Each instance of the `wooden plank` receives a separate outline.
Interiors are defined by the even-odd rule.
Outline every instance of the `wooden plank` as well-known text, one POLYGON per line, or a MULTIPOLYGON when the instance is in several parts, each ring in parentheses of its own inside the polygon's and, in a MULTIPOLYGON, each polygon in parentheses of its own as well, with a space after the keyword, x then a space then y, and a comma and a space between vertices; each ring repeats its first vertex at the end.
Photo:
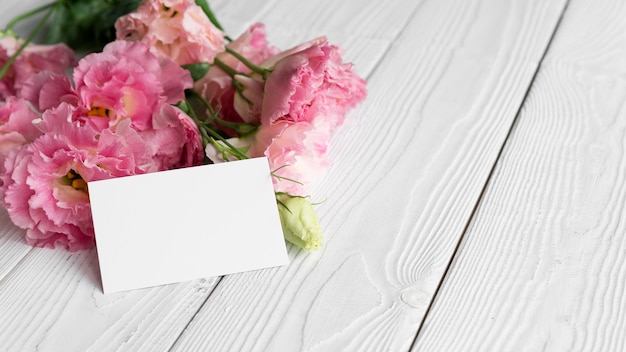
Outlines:
MULTIPOLYGON (((20 229, 16 228, 11 222, 5 209, 0 206, 0 281, 29 253, 32 248, 26 245, 23 239, 25 233, 20 229)), ((3 4, 3 11, 0 12, 0 28, 4 28, 14 16, 24 11, 24 9, 34 8, 51 1, 39 2, 36 0, 23 0, 22 2, 14 1, 3 4)), ((18 24, 16 30, 20 30, 24 28, 24 24, 18 24)))
MULTIPOLYGON (((96 250, 68 254, 65 250, 34 249, 24 243, 24 231, 11 224, 5 211, 1 210, 0 218, 0 351, 13 351, 57 350, 62 347, 64 351, 167 351, 209 295, 217 280, 211 278, 116 294, 102 295, 96 250)), ((6 4, 11 11, 0 12, 0 23, 6 24, 11 16, 40 5, 37 1, 25 0, 6 4)))
POLYGON ((215 283, 215 279, 201 280, 115 294, 102 294, 95 249, 71 254, 62 250, 34 249, 16 268, 10 272, 0 284, 0 350, 13 351, 56 350, 62 346, 64 351, 104 351, 108 350, 145 351, 167 350, 206 298, 215 283))
POLYGON ((626 3, 619 1, 572 0, 506 149, 453 265, 415 346, 418 351, 626 351, 626 222, 626 90, 626 3))
MULTIPOLYGON (((410 345, 516 114, 564 5, 564 1, 432 1, 424 1, 415 13, 405 8, 402 12, 410 22, 369 77, 369 99, 352 116, 352 121, 338 131, 330 151, 335 163, 324 180, 317 185, 312 194, 324 201, 318 208, 327 241, 324 250, 309 254, 290 249, 291 265, 282 268, 225 277, 174 346, 173 351, 202 350, 305 350, 316 351, 349 350, 407 350, 410 345)), ((340 4, 330 16, 341 18, 363 18, 362 7, 371 15, 393 4, 361 0, 356 7, 344 8, 340 4)), ((339 23, 338 19, 324 18, 317 24, 323 34, 325 23, 339 23)), ((380 19, 389 22, 393 16, 380 19)))
MULTIPOLYGON (((10 272, 16 264, 20 263, 0 285, 0 325, 3 329, 0 338, 2 348, 25 350, 33 349, 37 346, 51 348, 61 343, 69 350, 93 350, 126 349, 165 350, 170 346, 200 305, 210 293, 214 280, 203 280, 124 294, 103 296, 100 291, 95 252, 71 254, 60 251, 34 250, 30 255, 26 255, 31 249, 23 244, 23 232, 10 225, 4 213, 6 227, 0 232, 2 240, 20 249, 12 249, 2 243, 2 276, 10 272), (75 326, 80 326, 83 331, 79 334, 75 333, 75 326)), ((390 40, 388 36, 370 46, 368 50, 379 50, 374 54, 366 57, 380 58, 385 51, 379 48, 389 46, 390 40)), ((227 4, 216 2, 216 11, 238 13, 227 4)), ((314 34, 301 31, 302 36, 312 38, 314 34)), ((233 2, 235 8, 242 8, 242 2, 233 2)), ((258 4, 252 6, 248 1, 247 8, 259 9, 258 4)), ((240 18, 237 22, 242 31, 244 21, 240 18)), ((248 21, 247 16, 251 13, 239 14, 248 21)), ((14 9, 12 13, 19 13, 18 9, 14 9)), ((392 25, 385 28, 396 28, 392 25)))
MULTIPOLYGON (((24 12, 24 9, 33 9, 46 4, 54 2, 53 0, 21 0, 19 1, 6 1, 3 5, 3 9, 0 13, 0 30, 5 28, 5 27, 15 16, 24 12)), ((20 28, 15 28, 18 30, 22 28, 20 24, 20 28)))
MULTIPOLYGON (((0 234, 2 274, 7 276, 0 283, 0 342, 0 350, 19 350, 52 349, 61 345, 67 351, 136 350, 158 351, 168 349, 209 294, 216 280, 211 279, 105 296, 101 294, 95 251, 71 254, 61 251, 31 249, 23 244, 23 232, 10 225, 5 213, 0 234), (20 249, 14 250, 5 245, 2 240, 20 249)), ((387 35, 370 42, 364 38, 356 44, 361 46, 359 53, 363 53, 364 62, 369 62, 370 70, 389 46, 394 33, 398 33, 402 26, 400 22, 388 24, 379 21, 379 31, 387 35)), ((256 1, 211 2, 218 14, 238 13, 241 17, 231 19, 229 23, 242 30, 251 20, 248 16, 255 15, 255 11, 265 12, 256 1), (247 8, 249 12, 239 13, 239 8, 247 8)), ((319 34, 300 29, 303 40, 310 39, 319 34)), ((403 8, 398 5, 394 7, 399 14, 403 8)), ((13 8, 14 13, 19 13, 18 8, 13 8)))
POLYGON ((24 237, 24 231, 14 226, 11 222, 5 209, 0 209, 0 247, 1 251, 0 260, 0 283, 4 277, 31 251, 32 247, 25 244, 24 237))
POLYGON ((284 50, 322 35, 326 35, 331 43, 341 45, 345 52, 344 60, 356 63, 356 70, 364 75, 372 71, 410 17, 413 10, 422 2, 414 0, 401 0, 388 4, 382 4, 371 1, 325 1, 306 2, 299 0, 277 0, 261 2, 247 0, 211 1, 211 5, 228 34, 235 38, 254 22, 261 22, 265 24, 269 43, 284 50))

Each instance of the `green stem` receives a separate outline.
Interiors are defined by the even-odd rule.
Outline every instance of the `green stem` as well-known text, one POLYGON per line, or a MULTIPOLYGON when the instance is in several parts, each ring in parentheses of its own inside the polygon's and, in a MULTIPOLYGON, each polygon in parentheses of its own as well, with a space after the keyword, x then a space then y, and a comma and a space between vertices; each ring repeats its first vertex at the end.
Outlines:
MULTIPOLYGON (((245 75, 244 73, 237 71, 216 57, 214 60, 214 65, 221 69, 231 77, 233 86, 239 95, 244 101, 250 105, 253 103, 242 93, 244 88, 241 83, 236 80, 235 77, 237 75, 245 75)), ((266 71, 265 73, 269 74, 272 71, 266 71)), ((263 75, 263 78, 266 79, 266 75, 263 75)), ((263 68, 258 68, 261 69, 263 68)))
POLYGON ((224 62, 217 58, 215 58, 214 61, 214 65, 218 66, 221 69, 230 76, 233 77, 238 74, 242 74, 226 64, 224 62))
POLYGON ((192 119, 198 128, 202 137, 203 147, 206 148, 206 147, 210 141, 210 138, 205 131, 205 127, 202 121, 200 121, 198 117, 194 111, 191 107, 191 105, 185 99, 185 103, 188 107, 189 105, 188 114, 192 119))
POLYGON ((212 105, 201 95, 193 89, 189 89, 188 92, 193 96, 200 101, 202 105, 203 105, 208 109, 210 114, 215 116, 216 112, 212 105))
MULTIPOLYGON (((200 120, 193 110, 194 109, 189 109, 189 115, 196 124, 201 133, 203 140, 203 146, 205 147, 209 143, 211 138, 221 141, 225 145, 230 149, 231 154, 239 158, 240 160, 244 159, 248 159, 250 157, 240 151, 218 133, 212 129, 208 123, 200 120)), ((190 104, 187 102, 189 106, 190 104)))
MULTIPOLYGON (((212 10, 211 10, 209 5, 207 1, 205 0, 195 0, 196 4, 201 7, 201 8, 212 24, 217 28, 223 32, 224 32, 223 26, 220 24, 212 10)), ((229 36, 225 34, 225 37, 224 37, 227 41, 232 42, 232 40, 229 36)))
POLYGON ((259 126, 255 124, 243 123, 232 122, 220 119, 221 118, 216 118, 215 120, 219 125, 235 130, 240 136, 244 137, 253 133, 257 130, 259 126))
POLYGON ((205 126, 207 133, 208 133, 214 138, 220 141, 226 145, 227 147, 231 149, 230 152, 241 160, 245 159, 249 159, 250 157, 240 151, 224 138, 216 132, 207 126, 206 128, 205 126))
POLYGON ((267 77, 272 71, 272 69, 270 69, 264 68, 253 63, 246 58, 244 56, 228 47, 226 47, 225 50, 236 58, 252 71, 262 76, 264 80, 268 78, 267 77))
POLYGON ((16 17, 12 20, 9 23, 6 27, 5 31, 12 31, 14 26, 18 23, 34 15, 51 7, 56 6, 57 2, 53 2, 42 6, 27 12, 16 17))
POLYGON ((301 185, 305 185, 303 183, 293 179, 284 177, 276 174, 275 173, 271 173, 272 176, 280 180, 283 180, 296 183, 301 185))
POLYGON ((250 134, 257 130, 259 126, 258 124, 232 122, 224 120, 218 117, 217 112, 211 105, 207 100, 194 90, 189 90, 188 93, 200 101, 202 105, 206 107, 211 115, 209 122, 214 121, 220 125, 234 130, 241 136, 245 136, 250 134))
POLYGON ((55 7, 50 7, 50 10, 46 14, 40 21, 24 42, 11 58, 10 58, 0 70, 0 79, 2 79, 10 67, 21 53, 26 47, 34 38, 37 34, 42 28, 50 16, 54 12, 55 7))
POLYGON ((214 60, 214 65, 221 69, 231 77, 233 86, 237 92, 248 104, 252 104, 250 100, 246 98, 243 92, 243 87, 235 78, 236 75, 245 75, 242 73, 237 71, 220 60, 221 59, 216 58, 214 60))
MULTIPOLYGON (((286 167, 288 167, 292 165, 285 164, 271 171, 271 175, 276 178, 280 180, 284 180, 296 183, 301 185, 305 185, 303 183, 293 179, 282 176, 276 174, 276 172, 286 167)), ((283 192, 280 193, 287 195, 291 197, 295 197, 293 196, 283 192)))

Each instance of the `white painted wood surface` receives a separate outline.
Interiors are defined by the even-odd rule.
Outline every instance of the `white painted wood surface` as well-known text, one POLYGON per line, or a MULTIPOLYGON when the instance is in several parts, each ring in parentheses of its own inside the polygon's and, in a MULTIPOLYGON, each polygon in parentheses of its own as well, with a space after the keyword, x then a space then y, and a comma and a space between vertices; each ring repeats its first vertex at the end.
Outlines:
MULTIPOLYGON (((337 132, 331 144, 332 168, 314 188, 326 243, 322 251, 307 253, 290 247, 290 266, 116 294, 102 295, 95 250, 78 253, 32 248, 22 243, 23 232, 10 224, 5 212, 0 210, 0 351, 326 351, 349 350, 430 351, 585 350, 616 351, 625 350, 625 246, 624 235, 626 119, 624 115, 626 44, 624 5, 618 0, 572 0, 564 14, 566 0, 413 0, 377 1, 222 0, 210 2, 229 33, 234 36, 255 21, 265 22, 271 43, 285 48, 323 34, 345 48, 345 56, 368 81, 369 97, 337 132), (564 18, 535 82, 534 77, 562 14, 564 18), (512 137, 508 132, 523 105, 512 137)), ((36 6, 37 0, 11 1, 0 14, 1 27, 13 13, 36 6)))
POLYGON ((506 149, 453 265, 416 344, 415 351, 626 351, 626 91, 626 2, 582 0, 570 4, 506 149))
MULTIPOLYGON (((283 269, 225 277, 175 345, 174 351, 218 349, 268 351, 402 350, 408 350, 458 240, 469 218, 562 10, 563 1, 447 1, 435 0, 421 2, 369 79, 369 99, 353 116, 353 122, 339 131, 333 150, 335 165, 314 194, 329 200, 319 207, 328 242, 321 252, 308 255, 294 251, 292 265, 283 269)), ((409 12, 411 2, 398 4, 397 16, 409 12)), ((377 2, 381 9, 390 7, 389 3, 377 2)), ((286 0, 275 4, 288 4, 296 3, 286 0)), ((352 17, 364 17, 357 11, 352 17)))

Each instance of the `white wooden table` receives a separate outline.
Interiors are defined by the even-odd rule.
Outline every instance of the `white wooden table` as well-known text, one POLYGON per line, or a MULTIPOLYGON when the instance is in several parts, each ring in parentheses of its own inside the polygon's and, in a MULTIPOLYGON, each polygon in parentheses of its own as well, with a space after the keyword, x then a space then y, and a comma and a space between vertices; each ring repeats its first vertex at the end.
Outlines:
MULTIPOLYGON (((325 248, 312 254, 289 247, 289 266, 103 296, 95 250, 76 253, 25 246, 22 231, 11 225, 4 210, 0 214, 0 351, 620 351, 626 348, 626 2, 619 0, 317 0, 219 0, 211 3, 229 33, 235 36, 254 21, 265 21, 271 43, 286 48, 322 34, 345 48, 345 56, 368 81, 369 97, 336 133, 330 151, 334 164, 312 193, 323 202, 317 209, 326 238, 325 248)), ((37 0, 13 1, 3 5, 1 25, 18 10, 33 7, 37 0)))

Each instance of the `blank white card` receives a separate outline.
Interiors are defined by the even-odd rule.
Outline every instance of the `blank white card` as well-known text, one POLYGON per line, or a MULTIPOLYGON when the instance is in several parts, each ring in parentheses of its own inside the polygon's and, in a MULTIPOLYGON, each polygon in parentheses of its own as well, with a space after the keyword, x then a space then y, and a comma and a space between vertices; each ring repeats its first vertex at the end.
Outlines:
POLYGON ((103 289, 104 293, 116 292, 202 278, 284 265, 289 262, 284 241, 267 158, 257 158, 246 160, 89 182, 89 190, 103 289))

